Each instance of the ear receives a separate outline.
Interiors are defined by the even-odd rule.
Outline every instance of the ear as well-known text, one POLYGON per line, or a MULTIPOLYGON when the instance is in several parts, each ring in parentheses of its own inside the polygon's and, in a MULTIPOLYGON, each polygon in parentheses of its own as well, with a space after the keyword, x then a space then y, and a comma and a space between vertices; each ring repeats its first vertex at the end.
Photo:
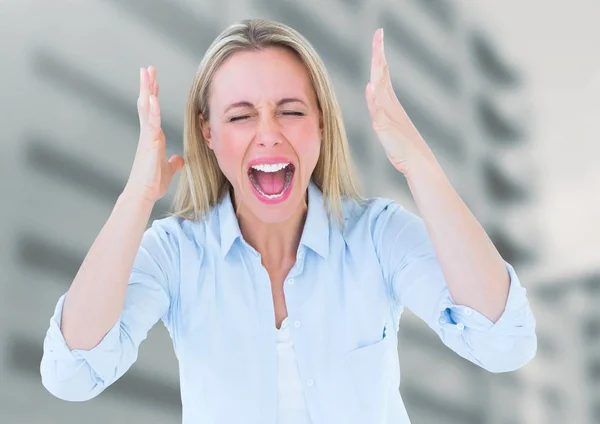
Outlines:
POLYGON ((212 149, 211 138, 211 133, 209 121, 205 120, 204 116, 200 113, 198 116, 198 124, 199 124, 202 135, 206 142, 208 146, 208 147, 212 149))

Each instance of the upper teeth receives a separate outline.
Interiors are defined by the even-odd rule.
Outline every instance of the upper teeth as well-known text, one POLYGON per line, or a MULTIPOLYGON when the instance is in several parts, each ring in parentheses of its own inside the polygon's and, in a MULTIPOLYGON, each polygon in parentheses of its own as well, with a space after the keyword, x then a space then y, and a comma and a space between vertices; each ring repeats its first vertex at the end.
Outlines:
POLYGON ((277 164, 265 164, 253 165, 252 168, 263 172, 276 172, 282 169, 283 169, 289 165, 289 163, 281 163, 277 164))

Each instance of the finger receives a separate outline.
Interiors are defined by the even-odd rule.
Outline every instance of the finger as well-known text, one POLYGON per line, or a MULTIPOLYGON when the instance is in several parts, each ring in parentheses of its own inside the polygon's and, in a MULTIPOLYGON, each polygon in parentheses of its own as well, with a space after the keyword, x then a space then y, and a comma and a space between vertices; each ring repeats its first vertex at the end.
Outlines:
POLYGON ((156 68, 152 65, 148 67, 149 82, 149 87, 151 91, 151 95, 152 94, 154 86, 154 84, 156 80, 156 68))
POLYGON ((171 165, 174 172, 175 172, 183 168, 185 164, 185 162, 182 156, 178 155, 174 155, 168 160, 171 165))
POLYGON ((151 133, 151 136, 154 140, 160 134, 161 130, 161 122, 160 107, 159 102, 157 98, 153 93, 149 97, 150 110, 148 116, 148 128, 151 133))
POLYGON ((159 87, 158 82, 159 81, 155 80, 153 90, 153 91, 154 94, 157 98, 159 94, 159 87))
POLYGON ((382 74, 383 56, 382 52, 383 48, 383 34, 382 29, 378 29, 375 33, 373 37, 372 44, 372 52, 371 65, 370 80, 375 83, 379 82, 382 78, 382 74))
POLYGON ((386 58, 385 59, 383 29, 379 29, 375 34, 373 38, 373 47, 371 69, 371 81, 374 85, 375 89, 390 97, 390 99, 394 97, 389 69, 386 58))
POLYGON ((140 124, 144 125, 147 120, 149 109, 149 94, 150 94, 148 82, 148 71, 144 68, 140 68, 140 85, 138 101, 138 112, 140 120, 140 124))
POLYGON ((381 104, 377 102, 374 86, 373 82, 369 82, 366 87, 366 91, 365 94, 368 108, 371 118, 373 128, 376 132, 384 129, 386 125, 386 115, 384 109, 381 104))

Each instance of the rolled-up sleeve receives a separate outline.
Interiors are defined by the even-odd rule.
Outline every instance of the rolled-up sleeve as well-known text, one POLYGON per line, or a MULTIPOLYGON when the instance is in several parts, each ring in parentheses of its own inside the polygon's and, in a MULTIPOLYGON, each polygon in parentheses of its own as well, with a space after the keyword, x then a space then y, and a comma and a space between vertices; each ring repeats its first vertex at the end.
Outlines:
POLYGON ((438 335, 444 344, 461 356, 491 372, 506 372, 515 370, 525 365, 535 356, 537 348, 536 323, 526 295, 526 290, 522 285, 512 265, 505 261, 505 266, 510 279, 509 293, 503 314, 495 323, 475 309, 455 303, 450 292, 424 223, 421 218, 393 202, 382 208, 375 226, 376 246, 385 278, 389 285, 390 296, 398 307, 406 307, 430 326, 438 335))
POLYGON ((161 319, 168 325, 172 291, 171 286, 176 274, 173 265, 176 261, 177 251, 172 235, 163 229, 160 221, 155 221, 151 228, 145 232, 131 273, 127 289, 125 302, 120 318, 96 346, 88 350, 76 349, 70 350, 61 331, 61 325, 63 306, 67 294, 62 295, 58 300, 43 343, 43 354, 40 366, 42 382, 45 388, 56 397, 70 401, 83 401, 95 397, 123 375, 137 359, 139 345, 147 336, 148 331, 161 319))

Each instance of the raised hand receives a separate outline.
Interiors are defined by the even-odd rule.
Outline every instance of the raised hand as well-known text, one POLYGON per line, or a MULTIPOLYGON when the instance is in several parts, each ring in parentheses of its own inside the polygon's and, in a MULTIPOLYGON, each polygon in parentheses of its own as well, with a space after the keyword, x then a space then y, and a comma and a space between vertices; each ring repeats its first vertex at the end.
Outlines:
POLYGON ((406 173, 412 160, 425 155, 432 155, 430 150, 398 100, 393 89, 388 66, 384 53, 383 34, 383 29, 378 29, 373 36, 371 71, 370 80, 366 87, 366 97, 373 127, 381 143, 390 162, 402 173, 406 173))
POLYGON ((164 196, 176 172, 184 166, 184 159, 178 155, 174 155, 167 160, 166 154, 165 137, 161 127, 161 117, 158 99, 159 86, 156 77, 156 69, 151 66, 147 69, 140 68, 140 90, 137 105, 140 124, 140 134, 136 153, 131 171, 125 189, 128 194, 140 197, 154 203, 164 196))

